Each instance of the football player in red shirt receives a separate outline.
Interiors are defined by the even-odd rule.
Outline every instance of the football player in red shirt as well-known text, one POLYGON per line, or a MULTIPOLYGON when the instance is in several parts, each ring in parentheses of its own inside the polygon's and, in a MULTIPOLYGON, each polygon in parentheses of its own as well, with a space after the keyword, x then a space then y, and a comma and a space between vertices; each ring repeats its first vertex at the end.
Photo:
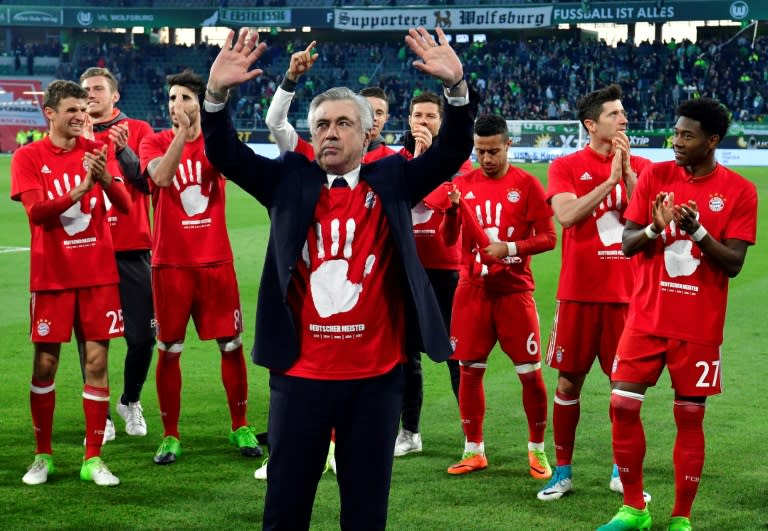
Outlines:
POLYGON ((454 298, 451 336, 454 352, 452 358, 460 362, 459 407, 466 440, 462 460, 448 468, 448 474, 467 474, 487 467, 483 433, 485 402, 483 379, 489 354, 497 342, 512 361, 522 386, 523 404, 528 423, 528 450, 529 472, 536 479, 548 479, 552 474, 544 449, 544 434, 547 417, 546 389, 541 374, 540 332, 538 314, 533 296, 535 285, 530 266, 531 256, 554 249, 556 238, 551 209, 546 202, 543 187, 537 178, 509 164, 507 156, 510 141, 505 120, 497 115, 488 114, 478 117, 474 129, 474 147, 481 167, 454 180, 456 191, 450 195, 456 207, 460 197, 470 209, 448 211, 441 229, 447 244, 453 244, 462 226, 462 260, 458 286, 454 298), (490 243, 484 247, 472 238, 468 225, 478 223, 490 243), (483 254, 496 259, 495 265, 477 264, 483 254), (471 217, 462 214, 470 211, 471 217))
MULTIPOLYGON (((411 214, 415 241, 420 260, 426 271, 439 302, 444 323, 450 330, 451 314, 461 258, 458 240, 454 245, 446 245, 438 231, 450 204, 448 197, 450 186, 447 182, 413 207, 411 214)), ((421 363, 421 352, 413 349, 408 355, 404 370, 406 379, 401 426, 396 440, 394 454, 397 457, 422 451, 423 443, 420 431, 420 419, 423 400, 423 373, 421 363)), ((430 147, 440 128, 443 116, 443 102, 441 97, 430 91, 425 91, 411 99, 408 119, 409 129, 404 136, 404 146, 398 153, 407 159, 418 157, 430 147)), ((458 361, 450 359, 446 361, 452 388, 458 403, 460 373, 458 361)), ((467 174, 473 170, 471 161, 467 160, 457 174, 467 174)))
MULTIPOLYGON (((131 211, 126 215, 121 214, 114 206, 107 211, 107 218, 110 226, 120 281, 119 285, 127 348, 124 366, 123 390, 116 408, 126 424, 125 429, 128 435, 145 436, 147 432, 140 396, 151 363, 154 344, 154 318, 151 285, 150 252, 152 242, 149 219, 149 182, 141 170, 138 154, 141 140, 154 132, 147 122, 130 118, 115 106, 120 98, 117 79, 107 68, 90 67, 81 74, 80 83, 88 93, 88 112, 92 137, 109 144, 113 150, 132 201, 131 211)), ((114 439, 114 426, 108 418, 104 441, 114 439)), ((84 367, 84 359, 81 354, 81 366, 84 367)))
POLYGON ((225 178, 207 161, 201 132, 199 96, 204 92, 203 80, 189 69, 179 74, 168 76, 171 128, 145 138, 140 145, 141 165, 152 179, 152 197, 154 209, 154 231, 152 261, 152 288, 157 319, 158 357, 156 377, 158 396, 164 427, 164 438, 153 459, 156 464, 172 464, 181 452, 179 427, 181 388, 180 358, 188 322, 192 316, 200 340, 216 339, 221 353, 221 375, 231 415, 230 442, 238 447, 244 457, 262 456, 252 427, 247 424, 248 382, 242 347, 242 316, 232 254, 225 219, 225 178))
POLYGON ((668 530, 691 530, 690 513, 699 486, 705 455, 703 424, 706 397, 721 393, 721 352, 729 280, 741 271, 748 247, 756 242, 757 194, 755 185, 716 161, 716 147, 727 133, 730 121, 727 109, 717 100, 702 98, 685 101, 678 108, 672 143, 675 160, 652 165, 642 173, 625 215, 626 219, 622 245, 625 255, 634 257, 635 279, 625 328, 619 341, 611 376, 612 437, 614 456, 624 488, 624 506, 601 530, 651 529, 651 518, 643 496, 642 468, 646 447, 640 412, 647 388, 655 385, 665 365, 668 370, 674 391, 673 413, 677 430, 673 454, 675 501, 668 530))
MULTIPOLYGON (((580 394, 587 374, 596 357, 604 374, 609 375, 619 336, 624 326, 632 283, 630 260, 621 252, 621 233, 623 229, 624 213, 640 172, 651 161, 631 155, 626 129, 628 123, 621 100, 621 89, 617 84, 588 93, 576 103, 579 119, 589 135, 589 144, 575 153, 554 160, 549 168, 547 197, 562 228, 562 257, 555 316, 548 347, 547 364, 559 371, 552 420, 557 465, 552 478, 536 496, 541 500, 556 500, 572 490, 571 464, 580 412, 580 394)), ((609 485, 612 490, 621 492, 621 483, 615 465, 609 485)))
POLYGON ((33 485, 45 483, 54 470, 51 445, 52 426, 56 394, 54 380, 57 373, 61 344, 70 340, 73 327, 77 339, 85 343, 85 381, 82 394, 86 423, 85 457, 80 471, 80 477, 101 486, 119 485, 119 479, 111 473, 100 457, 109 400, 107 365, 109 339, 123 335, 123 325, 118 288, 118 276, 107 218, 106 200, 124 214, 130 210, 130 198, 119 176, 110 174, 110 154, 105 144, 85 139, 83 135, 86 119, 86 91, 74 82, 57 80, 49 85, 44 95, 43 111, 50 125, 49 136, 18 149, 11 163, 11 198, 23 204, 29 218, 31 237, 30 291, 31 339, 34 345, 34 363, 29 396, 37 445, 35 460, 22 479, 25 484, 33 485))

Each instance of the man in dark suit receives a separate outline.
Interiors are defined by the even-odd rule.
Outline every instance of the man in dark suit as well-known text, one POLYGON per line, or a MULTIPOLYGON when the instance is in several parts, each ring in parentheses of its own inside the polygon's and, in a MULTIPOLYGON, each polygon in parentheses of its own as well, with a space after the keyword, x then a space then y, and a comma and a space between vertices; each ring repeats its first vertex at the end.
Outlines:
POLYGON ((473 111, 460 62, 441 30, 437 29, 438 43, 422 28, 410 30, 406 42, 419 58, 413 66, 443 82, 448 105, 441 133, 431 149, 413 161, 393 156, 361 166, 373 123, 372 111, 365 99, 344 88, 332 88, 313 99, 308 115, 316 161, 290 152, 275 160, 260 157, 238 139, 226 108, 228 90, 261 74, 259 69, 248 71, 264 50, 255 32, 243 29, 233 45, 233 31, 211 67, 202 118, 207 157, 225 175, 267 207, 272 223, 258 299, 254 361, 270 369, 269 460, 264 516, 264 529, 308 529, 316 488, 324 466, 332 428, 336 429, 336 460, 341 503, 340 525, 344 529, 385 529, 394 445, 402 403, 403 383, 402 364, 410 346, 427 352, 435 361, 445 361, 452 352, 436 299, 417 255, 411 227, 411 207, 454 174, 471 153, 473 111))

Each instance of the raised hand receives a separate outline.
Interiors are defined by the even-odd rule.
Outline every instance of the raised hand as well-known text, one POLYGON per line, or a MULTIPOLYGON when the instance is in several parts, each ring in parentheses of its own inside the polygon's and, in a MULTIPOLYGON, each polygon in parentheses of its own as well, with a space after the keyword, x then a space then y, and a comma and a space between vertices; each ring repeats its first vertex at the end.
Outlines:
POLYGON ((207 191, 203 190, 202 168, 201 161, 193 161, 187 158, 186 165, 186 169, 183 162, 179 164, 177 174, 174 176, 173 183, 175 187, 180 193, 181 202, 186 214, 191 217, 202 213, 206 211, 208 206, 210 195, 213 185, 213 181, 209 181, 207 191))
POLYGON ((107 145, 103 145, 100 149, 95 149, 91 152, 84 152, 84 164, 87 169, 87 173, 94 182, 98 182, 108 186, 111 182, 111 176, 106 172, 107 160, 107 145))
POLYGON ((215 93, 224 93, 230 89, 247 81, 254 79, 264 72, 260 69, 249 70, 266 49, 266 44, 258 41, 258 33, 249 28, 241 28, 237 40, 233 43, 235 32, 231 29, 222 48, 211 66, 208 82, 208 89, 215 93))
POLYGON ((432 143, 432 135, 428 128, 422 125, 414 124, 411 129, 411 133, 415 141, 414 157, 418 157, 420 155, 430 147, 432 143))
POLYGON ((448 42, 443 31, 440 27, 436 28, 437 41, 432 37, 426 29, 420 27, 409 29, 409 33, 405 38, 406 45, 420 58, 412 63, 415 68, 442 81, 445 86, 452 87, 463 78, 463 68, 460 60, 448 42))
POLYGON ((305 50, 293 53, 291 56, 289 65, 286 77, 292 81, 297 81, 299 77, 311 69, 316 60, 319 58, 319 54, 313 51, 317 41, 312 41, 305 50))
POLYGON ((127 145, 129 134, 129 128, 127 122, 122 122, 112 126, 109 130, 109 136, 111 141, 115 147, 116 153, 118 153, 124 149, 127 145))
POLYGON ((652 215, 653 223, 658 232, 662 232, 666 227, 674 218, 674 193, 659 192, 656 197, 652 205, 652 215))
POLYGON ((612 142, 613 142, 614 149, 621 149, 624 153, 622 164, 623 175, 626 176, 634 173, 630 164, 630 157, 631 153, 630 148, 630 142, 629 138, 624 131, 618 131, 614 137, 612 142))
POLYGON ((90 140, 95 140, 95 136, 93 126, 93 121, 91 117, 86 112, 83 121, 82 130, 82 134, 83 138, 90 140))

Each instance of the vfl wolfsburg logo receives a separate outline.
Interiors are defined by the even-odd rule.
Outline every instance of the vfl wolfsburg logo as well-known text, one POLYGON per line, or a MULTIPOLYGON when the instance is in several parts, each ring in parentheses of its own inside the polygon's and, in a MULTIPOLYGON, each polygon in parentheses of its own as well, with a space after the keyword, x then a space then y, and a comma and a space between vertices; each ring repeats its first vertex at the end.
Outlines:
POLYGON ((737 0, 730 5, 729 12, 731 17, 735 20, 741 20, 746 18, 749 12, 749 6, 746 1, 741 0, 737 0))
POLYGON ((77 14, 77 22, 82 26, 89 26, 93 23, 94 19, 92 12, 80 11, 77 14))

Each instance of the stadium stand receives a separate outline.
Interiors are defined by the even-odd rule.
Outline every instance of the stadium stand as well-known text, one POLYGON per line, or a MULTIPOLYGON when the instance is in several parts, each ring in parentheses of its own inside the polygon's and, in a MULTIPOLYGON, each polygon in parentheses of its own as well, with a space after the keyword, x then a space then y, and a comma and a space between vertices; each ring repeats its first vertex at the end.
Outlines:
MULTIPOLYGON (((764 122, 768 114, 768 37, 758 37, 752 49, 750 41, 743 37, 725 44, 717 38, 680 42, 607 45, 604 41, 580 40, 570 35, 561 37, 494 39, 484 42, 456 44, 470 79, 481 95, 483 111, 496 112, 509 119, 574 119, 574 103, 581 94, 615 80, 624 88, 624 103, 634 130, 668 126, 677 103, 688 97, 713 96, 727 104, 737 120, 764 122)), ((35 73, 74 79, 89 65, 108 66, 122 82, 121 106, 129 115, 149 121, 155 128, 167 127, 167 112, 164 88, 165 76, 189 67, 205 76, 218 49, 215 45, 184 46, 158 45, 135 48, 118 45, 80 46, 74 50, 69 62, 59 60, 60 48, 55 42, 33 47, 35 73)), ((333 85, 344 84, 356 90, 368 85, 382 86, 390 97, 389 131, 400 131, 407 127, 408 100, 420 91, 440 88, 410 67, 411 57, 399 41, 370 43, 348 42, 320 42, 320 64, 300 82, 289 117, 302 130, 305 126, 306 110, 313 95, 333 85)), ((258 63, 265 75, 240 89, 233 107, 239 129, 264 129, 263 118, 270 99, 285 72, 291 52, 307 45, 303 40, 283 41, 271 38, 269 50, 258 63)), ((13 74, 13 57, 0 58, 0 73, 13 74)), ((25 58, 30 48, 19 43, 22 75, 26 69, 25 58)))
MULTIPOLYGON (((688 97, 713 96, 725 101, 738 120, 765 121, 768 72, 768 37, 760 37, 752 50, 745 38, 725 46, 717 39, 662 43, 619 44, 614 48, 601 41, 548 38, 521 40, 498 39, 483 43, 457 44, 467 71, 483 99, 483 110, 497 112, 510 119, 574 119, 574 103, 581 94, 615 80, 622 84, 625 94, 624 101, 634 128, 650 128, 668 125, 677 102, 688 97)), ((299 85, 290 116, 291 120, 302 126, 309 102, 314 94, 336 84, 345 84, 356 90, 368 85, 380 85, 390 96, 390 127, 394 130, 405 128, 408 100, 419 91, 439 88, 409 67, 411 58, 399 43, 363 43, 330 42, 319 45, 320 63, 299 85)), ((140 51, 114 47, 108 50, 77 49, 78 71, 101 60, 123 77, 123 107, 133 115, 146 118, 157 127, 164 126, 166 111, 162 88, 165 75, 188 67, 205 74, 218 48, 210 46, 187 47, 165 45, 140 51)), ((302 41, 273 42, 259 65, 267 72, 236 95, 235 113, 241 129, 263 128, 263 117, 271 97, 285 70, 291 52, 306 44, 302 41)))

